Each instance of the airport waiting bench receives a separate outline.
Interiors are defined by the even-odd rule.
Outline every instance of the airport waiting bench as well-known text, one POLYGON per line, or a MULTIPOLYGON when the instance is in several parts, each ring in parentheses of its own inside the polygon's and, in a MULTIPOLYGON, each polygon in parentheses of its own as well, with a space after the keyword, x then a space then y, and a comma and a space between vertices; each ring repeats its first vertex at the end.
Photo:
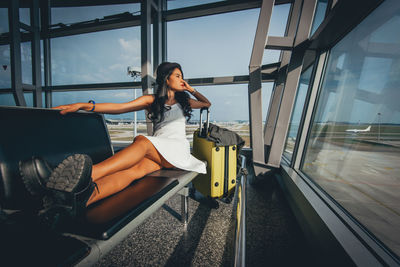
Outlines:
POLYGON ((187 224, 188 212, 188 184, 196 177, 197 173, 174 169, 162 169, 134 182, 124 190, 88 207, 84 219, 69 222, 60 230, 49 229, 38 217, 35 208, 41 200, 31 196, 24 187, 18 168, 18 162, 36 156, 43 157, 53 167, 70 155, 76 153, 88 154, 96 164, 114 154, 103 115, 89 112, 79 112, 62 115, 56 110, 19 107, 0 107, 0 120, 1 124, 0 137, 0 234, 1 238, 0 250, 2 255, 0 265, 7 263, 14 265, 26 264, 44 266, 92 265, 127 236, 137 226, 159 208, 172 196, 177 193, 182 194, 182 221, 187 224))

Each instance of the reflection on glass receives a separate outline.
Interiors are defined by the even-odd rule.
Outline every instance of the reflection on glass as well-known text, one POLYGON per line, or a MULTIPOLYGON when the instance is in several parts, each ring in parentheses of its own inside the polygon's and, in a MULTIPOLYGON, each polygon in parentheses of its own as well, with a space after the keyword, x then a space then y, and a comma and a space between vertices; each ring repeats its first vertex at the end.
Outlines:
POLYGON ((285 33, 287 25, 289 13, 291 5, 292 4, 284 4, 280 5, 274 5, 273 10, 271 18, 268 32, 268 36, 278 36, 282 37, 285 36, 285 33))
POLYGON ((44 66, 44 42, 42 39, 40 42, 40 47, 41 55, 40 53, 41 63, 41 83, 43 87, 45 84, 44 66))
POLYGON ((263 128, 261 129, 264 129, 266 122, 266 117, 268 113, 270 105, 271 97, 273 89, 274 83, 272 82, 265 82, 267 83, 262 83, 262 116, 263 128))
POLYGON ((296 97, 290 121, 284 150, 283 154, 291 161, 296 140, 302 113, 309 85, 313 66, 310 66, 306 71, 301 74, 298 88, 296 93, 296 97))
POLYGON ((8 15, 8 9, 6 8, 0 8, 0 34, 3 33, 9 32, 8 15))
POLYGON ((223 0, 167 0, 167 9, 169 10, 174 9, 187 7, 205 4, 225 1, 223 0))
POLYGON ((316 9, 312 26, 312 28, 310 36, 312 36, 317 29, 319 27, 323 20, 324 19, 329 0, 318 0, 316 9))
POLYGON ((11 88, 11 75, 10 56, 10 49, 9 45, 1 45, 0 48, 0 89, 3 88, 11 88))
POLYGON ((140 27, 131 27, 122 29, 56 38, 51 39, 51 48, 52 56, 51 60, 53 85, 72 84, 98 83, 119 82, 128 82, 133 80, 127 73, 127 67, 131 66, 140 68, 141 64, 141 54, 140 27))
POLYGON ((123 13, 128 12, 134 15, 140 15, 140 3, 134 3, 132 4, 110 5, 98 6, 64 7, 51 7, 51 20, 53 25, 60 23, 68 24, 86 21, 97 19, 101 19, 107 16, 115 15, 123 13))
POLYGON ((400 27, 400 2, 396 0, 389 0, 384 2, 331 50, 315 116, 310 130, 307 148, 302 170, 316 182, 363 225, 394 252, 400 255, 400 196, 399 191, 400 183, 400 57, 398 31, 400 27))
POLYGON ((242 11, 183 20, 167 22, 168 32, 167 42, 168 52, 168 61, 177 62, 182 65, 185 76, 190 78, 209 77, 240 75, 245 75, 249 72, 248 67, 254 40, 255 32, 258 18, 259 8, 242 11), (184 41, 181 40, 184 35, 184 41))
MULTIPOLYGON (((142 95, 142 89, 124 89, 122 90, 109 90, 87 91, 56 92, 52 92, 52 101, 53 107, 65 104, 82 102, 80 103, 86 103, 90 100, 95 100, 96 103, 121 103, 128 102, 134 99, 134 90, 136 90, 136 98, 142 95)), ((111 140, 120 142, 123 141, 133 141, 134 135, 133 136, 135 126, 134 119, 134 112, 128 112, 130 113, 118 114, 106 114, 105 117, 111 140)), ((145 112, 143 111, 137 111, 137 134, 146 134, 145 112)))
POLYGON ((31 46, 31 42, 25 42, 21 43, 21 51, 22 79, 22 83, 28 84, 32 84, 32 61, 31 46))
POLYGON ((16 105, 13 94, 9 93, 5 94, 0 94, 0 106, 14 106, 16 105))
POLYGON ((24 97, 26 102, 26 106, 29 107, 33 107, 33 93, 29 92, 31 93, 24 93, 24 97))
MULTIPOLYGON (((195 87, 196 89, 207 97, 212 104, 210 111, 210 122, 234 131, 240 135, 245 141, 245 147, 249 147, 250 143, 249 126, 248 99, 248 84, 236 84, 234 85, 220 85, 195 87)), ((187 124, 186 133, 189 140, 191 143, 194 130, 199 127, 199 109, 194 109, 192 115, 191 124, 187 124)), ((205 115, 203 113, 203 121, 205 115)))
POLYGON ((20 22, 21 22, 27 25, 30 25, 30 8, 19 8, 19 13, 20 19, 19 17, 20 22))

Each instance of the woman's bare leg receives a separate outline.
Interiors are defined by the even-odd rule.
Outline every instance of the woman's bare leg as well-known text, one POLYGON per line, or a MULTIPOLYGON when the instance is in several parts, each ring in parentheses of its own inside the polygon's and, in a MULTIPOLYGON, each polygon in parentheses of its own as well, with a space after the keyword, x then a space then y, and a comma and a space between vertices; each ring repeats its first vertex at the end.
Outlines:
POLYGON ((168 163, 163 158, 158 152, 151 142, 145 137, 140 135, 135 138, 133 143, 124 149, 120 151, 111 157, 97 164, 93 165, 92 170, 92 179, 97 182, 97 180, 101 178, 132 167, 142 161, 145 157, 155 162, 162 166, 168 163))
POLYGON ((141 178, 146 175, 157 170, 161 169, 163 166, 148 158, 143 158, 140 162, 133 166, 127 169, 108 175, 97 180, 96 181, 99 191, 95 190, 94 191, 86 204, 88 205, 122 190, 135 180, 141 178))

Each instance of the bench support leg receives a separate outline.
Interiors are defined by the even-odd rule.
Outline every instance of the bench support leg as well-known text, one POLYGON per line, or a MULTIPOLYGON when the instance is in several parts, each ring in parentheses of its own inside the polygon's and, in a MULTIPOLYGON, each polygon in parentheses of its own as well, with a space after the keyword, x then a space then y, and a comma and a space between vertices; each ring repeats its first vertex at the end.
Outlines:
POLYGON ((189 193, 189 189, 188 187, 184 187, 179 193, 181 196, 181 221, 183 222, 184 226, 186 226, 188 222, 188 207, 189 193))

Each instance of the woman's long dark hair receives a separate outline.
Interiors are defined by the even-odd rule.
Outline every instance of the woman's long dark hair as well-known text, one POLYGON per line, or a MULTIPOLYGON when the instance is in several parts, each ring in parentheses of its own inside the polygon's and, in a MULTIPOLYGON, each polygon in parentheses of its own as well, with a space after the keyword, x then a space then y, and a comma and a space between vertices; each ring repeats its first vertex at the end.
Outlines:
MULTIPOLYGON (((156 82, 156 90, 154 102, 151 105, 150 110, 149 117, 154 123, 162 121, 164 119, 164 115, 166 108, 165 103, 168 98, 168 91, 167 80, 175 69, 177 68, 181 71, 183 79, 183 72, 181 66, 177 63, 163 62, 157 67, 156 82)), ((175 92, 175 99, 181 106, 185 117, 187 117, 187 121, 189 121, 192 115, 192 109, 190 106, 189 101, 190 95, 186 92, 175 92)))

